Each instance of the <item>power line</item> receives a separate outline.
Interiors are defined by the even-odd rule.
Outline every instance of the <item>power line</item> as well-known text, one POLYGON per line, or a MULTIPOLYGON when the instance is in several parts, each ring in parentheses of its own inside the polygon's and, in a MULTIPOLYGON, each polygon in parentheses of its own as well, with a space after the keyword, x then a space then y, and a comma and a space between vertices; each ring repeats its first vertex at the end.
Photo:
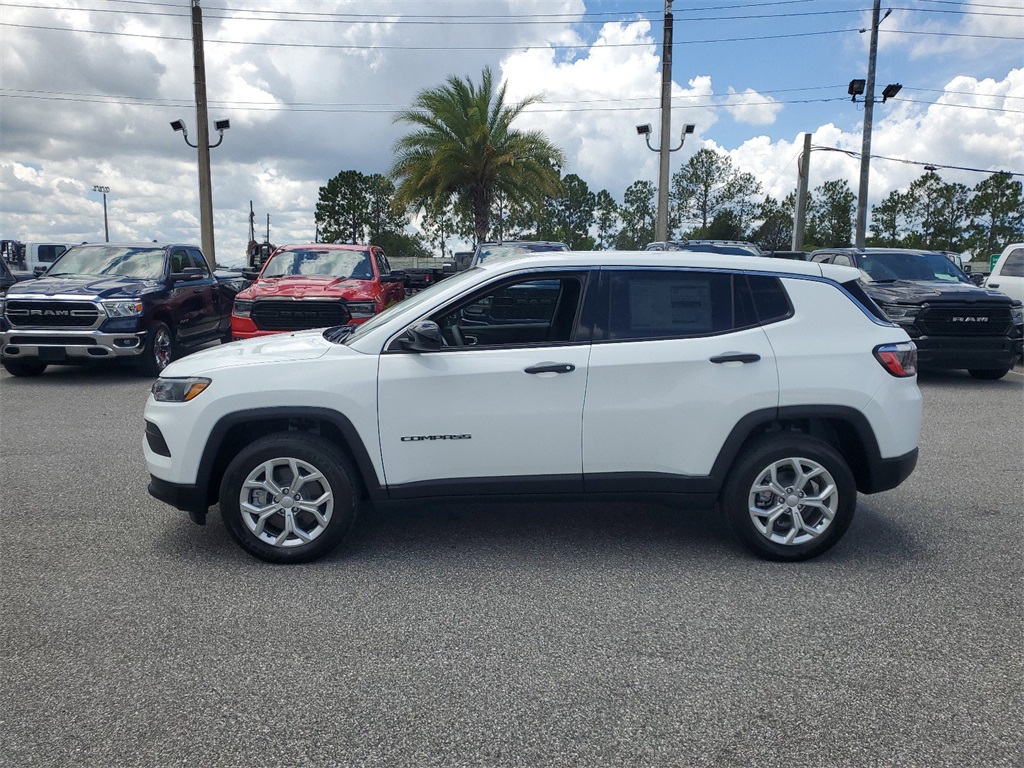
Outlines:
MULTIPOLYGON (((882 160, 937 169, 938 168, 992 174, 1004 174, 1010 176, 1024 176, 1024 172, 1016 172, 949 165, 926 161, 920 161, 872 154, 868 156, 873 160, 882 160)), ((860 152, 833 147, 819 146, 811 146, 812 151, 824 151, 841 153, 858 159, 862 156, 860 152)))

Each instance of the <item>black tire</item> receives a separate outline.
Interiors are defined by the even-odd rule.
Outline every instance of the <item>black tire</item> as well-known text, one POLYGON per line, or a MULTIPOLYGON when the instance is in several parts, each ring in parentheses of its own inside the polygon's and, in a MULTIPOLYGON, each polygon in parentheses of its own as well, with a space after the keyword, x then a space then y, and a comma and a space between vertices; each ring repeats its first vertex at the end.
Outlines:
POLYGON ((722 508, 740 541, 756 555, 769 560, 796 561, 812 558, 826 551, 838 542, 852 522, 856 506, 856 482, 845 459, 827 443, 800 433, 782 433, 760 438, 741 452, 727 479, 721 497, 722 508), (777 493, 764 487, 774 466, 777 493), (806 503, 816 497, 830 510, 827 515, 820 506, 806 503), (801 481, 796 468, 809 476, 801 481), (764 510, 764 515, 753 514, 753 509, 764 510), (778 513, 773 521, 768 512, 778 513))
POLYGON ((159 320, 148 326, 143 352, 138 362, 139 371, 145 376, 156 377, 168 366, 175 356, 175 346, 173 336, 168 326, 159 320))
POLYGON ((1011 369, 1009 367, 1004 369, 968 369, 968 372, 971 377, 981 380, 997 380, 1002 378, 1008 374, 1011 369))
POLYGON ((220 487, 221 516, 230 535, 248 552, 258 558, 273 563, 303 563, 322 557, 334 549, 351 529, 360 497, 355 470, 333 444, 317 435, 295 432, 280 432, 258 439, 240 451, 227 468, 220 487), (247 484, 265 482, 269 470, 271 483, 261 489, 247 484), (242 509, 243 495, 253 509, 247 512, 242 509), (319 504, 301 496, 308 493, 314 494, 319 504), (303 479, 295 491, 296 470, 303 479), (265 514, 261 525, 256 509, 262 509, 265 514), (296 512, 300 503, 306 507, 296 512))
POLYGON ((20 377, 32 377, 41 375, 47 369, 47 364, 38 361, 24 360, 4 360, 2 364, 5 370, 13 376, 20 377))

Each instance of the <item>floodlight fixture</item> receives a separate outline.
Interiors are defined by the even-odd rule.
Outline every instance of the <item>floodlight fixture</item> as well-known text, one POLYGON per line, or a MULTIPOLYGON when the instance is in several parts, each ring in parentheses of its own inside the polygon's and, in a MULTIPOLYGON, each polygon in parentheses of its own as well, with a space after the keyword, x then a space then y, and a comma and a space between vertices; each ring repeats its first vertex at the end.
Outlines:
POLYGON ((180 131, 187 134, 187 131, 183 120, 175 120, 170 123, 173 130, 177 132, 180 131))
POLYGON ((215 123, 215 129, 221 132, 230 128, 230 122, 227 118, 222 120, 217 120, 215 123))
POLYGON ((636 130, 638 135, 647 136, 651 134, 652 128, 650 124, 645 124, 641 125, 637 125, 636 130))
POLYGON ((884 88, 882 94, 883 98, 882 100, 884 104, 889 98, 895 97, 903 87, 900 83, 895 83, 893 84, 889 84, 884 88))
POLYGON ((683 138, 685 138, 685 135, 693 134, 695 130, 695 124, 685 124, 683 130, 683 138))
POLYGON ((858 96, 864 93, 866 85, 866 79, 854 79, 850 81, 848 88, 848 93, 853 98, 850 100, 855 102, 858 96))

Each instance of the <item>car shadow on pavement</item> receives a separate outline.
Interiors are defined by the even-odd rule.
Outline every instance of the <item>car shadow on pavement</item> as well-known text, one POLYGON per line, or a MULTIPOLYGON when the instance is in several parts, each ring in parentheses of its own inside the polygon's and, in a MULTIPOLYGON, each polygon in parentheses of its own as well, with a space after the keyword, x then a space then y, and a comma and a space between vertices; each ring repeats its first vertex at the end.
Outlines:
MULTIPOLYGON (((508 564, 523 563, 593 560, 615 561, 639 556, 657 559, 667 557, 713 561, 739 557, 757 561, 735 538, 728 522, 715 508, 680 508, 651 503, 571 501, 450 501, 393 503, 362 510, 346 540, 319 562, 333 565, 362 562, 464 560, 491 559, 508 564)), ((924 551, 916 545, 910 531, 861 497, 853 524, 841 542, 812 562, 902 564, 920 559, 924 551)), ((196 526, 183 515, 176 523, 167 525, 155 544, 157 549, 175 559, 223 564, 256 561, 235 544, 222 524, 217 506, 210 510, 206 526, 196 526)))

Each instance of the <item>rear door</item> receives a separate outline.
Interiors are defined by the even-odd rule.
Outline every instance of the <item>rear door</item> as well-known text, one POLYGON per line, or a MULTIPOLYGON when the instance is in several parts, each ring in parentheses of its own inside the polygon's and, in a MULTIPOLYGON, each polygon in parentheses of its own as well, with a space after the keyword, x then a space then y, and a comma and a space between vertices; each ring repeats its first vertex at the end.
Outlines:
MULTIPOLYGON (((756 411, 776 409, 778 402, 778 379, 774 352, 756 317, 749 278, 741 274, 684 269, 617 269, 602 270, 601 288, 602 306, 597 315, 584 414, 583 457, 585 487, 589 491, 685 491, 687 481, 707 476, 724 442, 741 418, 756 411)), ((775 279, 757 276, 755 282, 775 279)))

